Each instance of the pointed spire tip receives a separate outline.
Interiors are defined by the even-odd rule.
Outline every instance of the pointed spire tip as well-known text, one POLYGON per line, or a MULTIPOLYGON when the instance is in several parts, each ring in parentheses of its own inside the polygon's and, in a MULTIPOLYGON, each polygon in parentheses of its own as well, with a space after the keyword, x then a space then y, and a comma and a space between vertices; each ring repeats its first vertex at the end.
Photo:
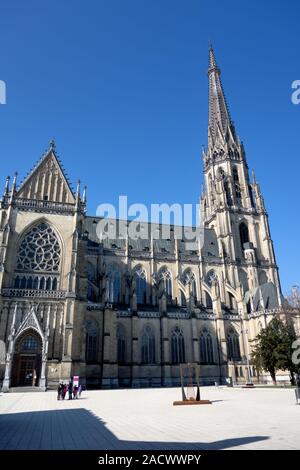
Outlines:
POLYGON ((56 144, 54 139, 51 139, 49 146, 49 150, 55 151, 56 148, 56 144))
POLYGON ((209 71, 213 69, 217 69, 220 72, 217 65, 215 56, 213 47, 211 42, 209 42, 209 71))

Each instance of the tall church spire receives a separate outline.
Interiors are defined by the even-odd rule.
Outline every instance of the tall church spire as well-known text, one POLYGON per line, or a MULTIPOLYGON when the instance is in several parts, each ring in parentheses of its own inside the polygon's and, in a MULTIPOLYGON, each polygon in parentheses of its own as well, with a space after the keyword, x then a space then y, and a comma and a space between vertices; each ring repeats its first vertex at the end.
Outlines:
POLYGON ((228 127, 232 125, 229 112, 226 101, 220 77, 220 70, 217 65, 213 49, 211 45, 209 47, 209 66, 208 70, 209 84, 209 123, 208 125, 209 141, 214 142, 219 128, 225 138, 228 127))

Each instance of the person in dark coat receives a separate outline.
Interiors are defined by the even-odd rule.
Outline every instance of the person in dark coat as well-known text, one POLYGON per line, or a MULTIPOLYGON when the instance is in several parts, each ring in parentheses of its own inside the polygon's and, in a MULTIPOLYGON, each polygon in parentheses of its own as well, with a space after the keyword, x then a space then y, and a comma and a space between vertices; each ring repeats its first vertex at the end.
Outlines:
POLYGON ((73 389, 73 398, 76 399, 77 399, 78 387, 76 384, 73 389))
POLYGON ((67 384, 63 384, 62 389, 62 398, 64 401, 67 391, 68 387, 67 384))
POLYGON ((72 383, 70 380, 68 387, 69 400, 72 400, 72 392, 73 390, 72 383))
POLYGON ((57 400, 61 400, 62 396, 62 385, 60 382, 57 389, 57 400))

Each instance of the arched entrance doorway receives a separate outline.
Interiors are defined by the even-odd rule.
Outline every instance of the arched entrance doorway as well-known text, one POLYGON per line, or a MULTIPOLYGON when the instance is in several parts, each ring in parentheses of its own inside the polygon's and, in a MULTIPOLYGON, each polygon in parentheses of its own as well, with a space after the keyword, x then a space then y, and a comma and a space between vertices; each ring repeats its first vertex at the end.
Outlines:
POLYGON ((11 386, 39 386, 39 382, 41 374, 42 358, 42 340, 39 334, 35 330, 31 329, 23 333, 16 341, 14 351, 12 369, 11 386))

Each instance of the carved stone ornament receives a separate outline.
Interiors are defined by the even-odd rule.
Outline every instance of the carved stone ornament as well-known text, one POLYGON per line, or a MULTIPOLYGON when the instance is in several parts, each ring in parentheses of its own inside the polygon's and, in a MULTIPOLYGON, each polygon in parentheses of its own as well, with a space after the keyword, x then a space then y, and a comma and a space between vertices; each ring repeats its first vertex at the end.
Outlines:
POLYGON ((33 329, 38 332, 44 342, 44 335, 36 315, 34 306, 33 308, 32 306, 29 312, 30 313, 28 313, 18 329, 16 336, 16 337, 20 336, 23 332, 29 329, 33 329))

